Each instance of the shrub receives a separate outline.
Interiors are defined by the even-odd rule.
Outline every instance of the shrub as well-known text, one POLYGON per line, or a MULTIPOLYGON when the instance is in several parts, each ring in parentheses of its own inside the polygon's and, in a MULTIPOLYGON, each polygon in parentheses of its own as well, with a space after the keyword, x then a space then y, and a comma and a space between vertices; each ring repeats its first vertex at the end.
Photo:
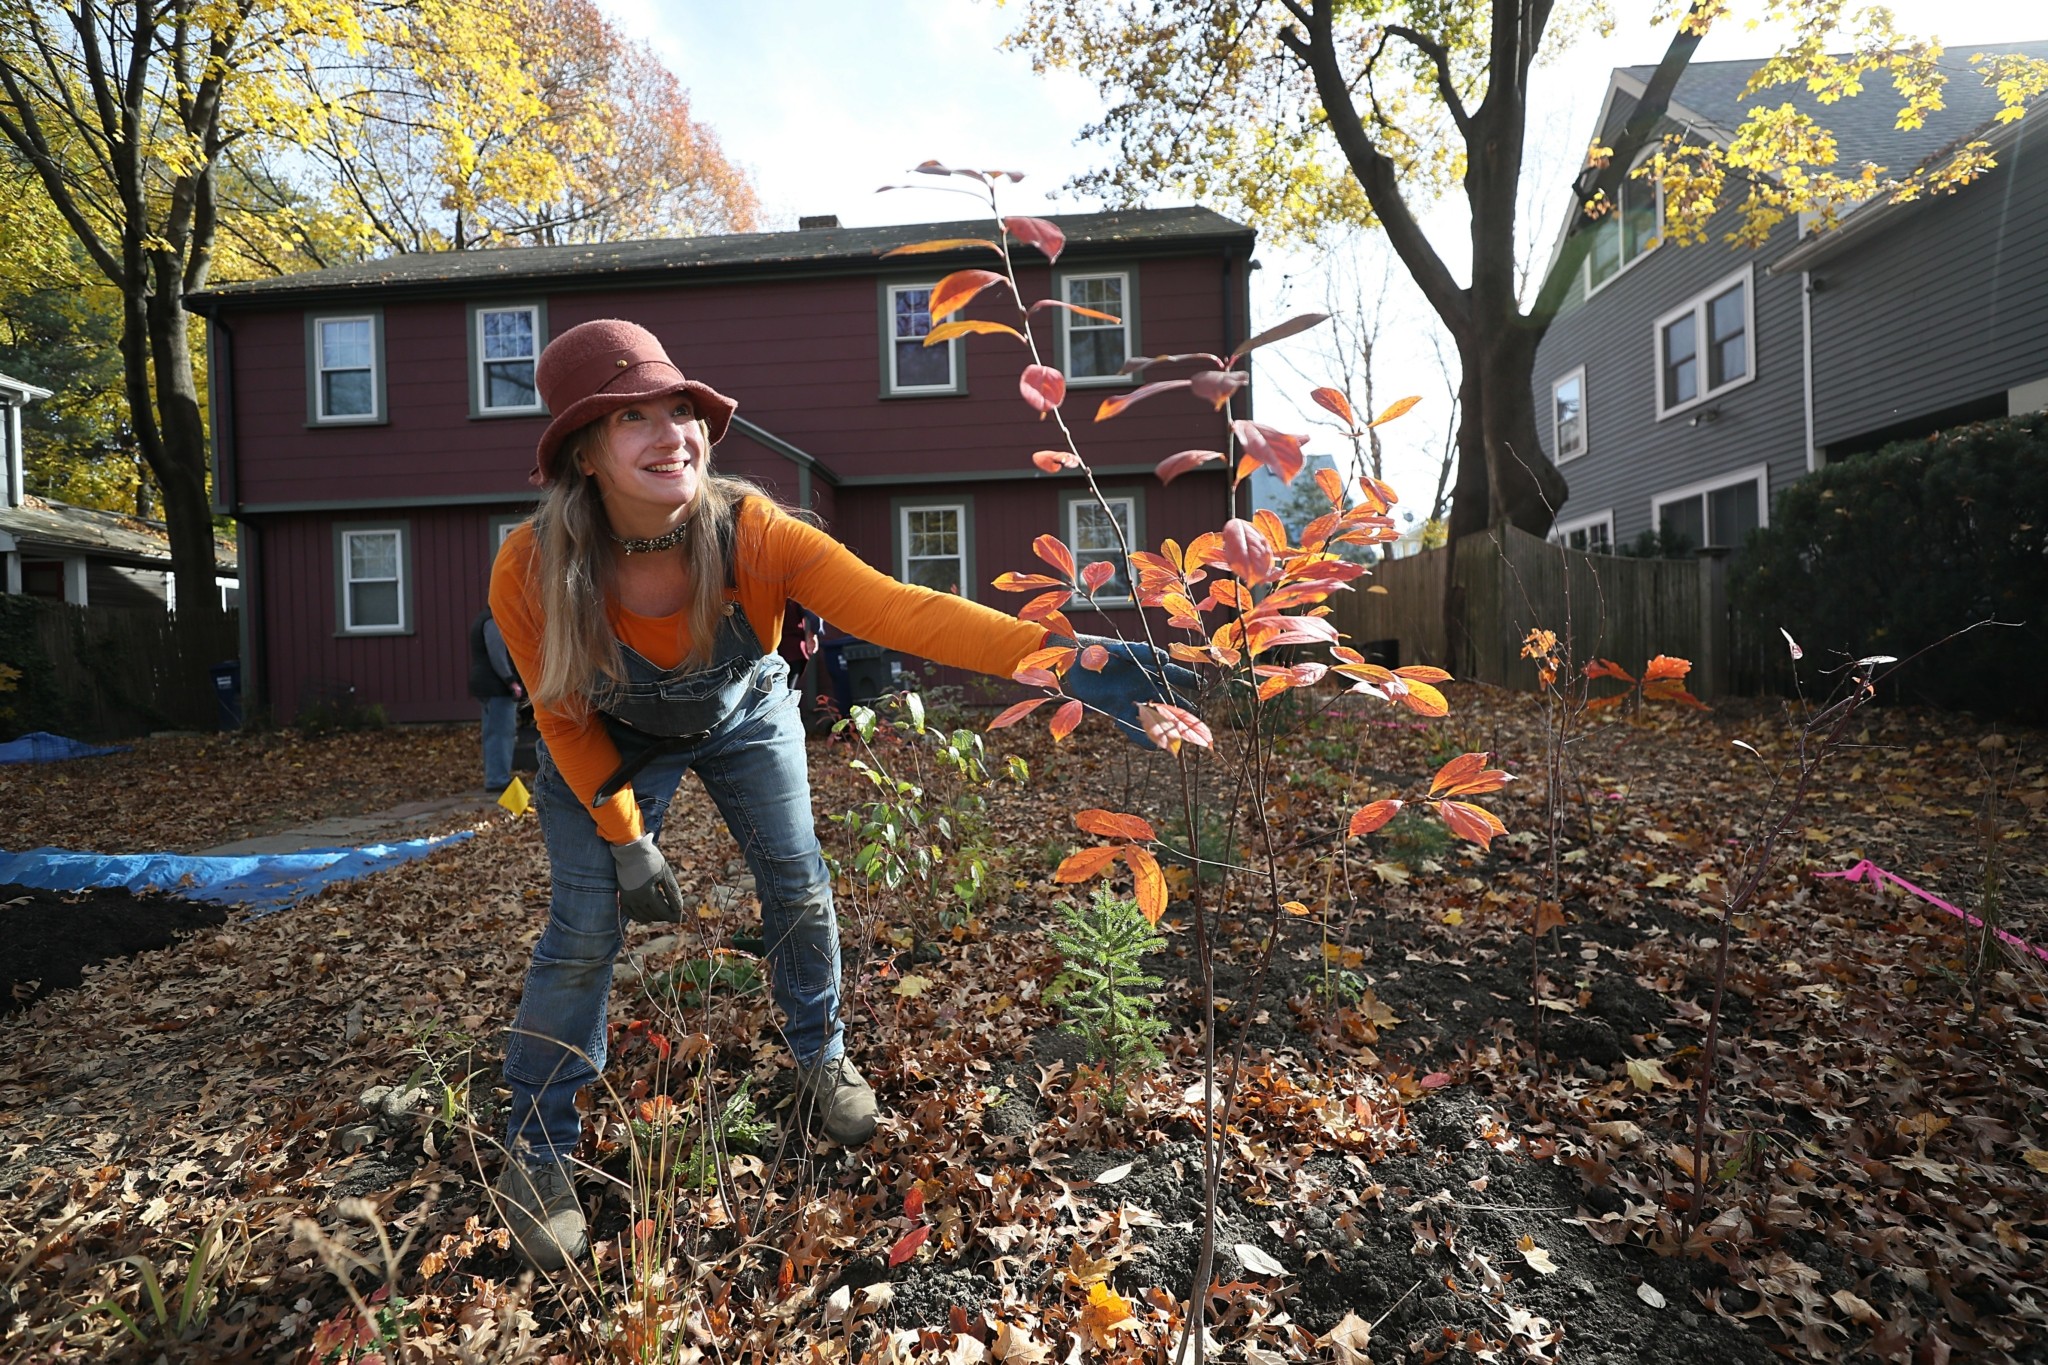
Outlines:
POLYGON ((2048 697, 2037 681, 2048 666, 2048 491, 2048 413, 1964 426, 1827 467, 1781 494, 1769 527, 1755 533, 1731 583, 1731 599, 1781 685, 1790 681, 1776 627, 1784 627, 1821 666, 1879 653, 1909 660, 1890 679, 1893 699, 2037 721, 2048 718, 2048 697), (1913 656, 1963 627, 1994 618, 2017 626, 1983 626, 1917 659, 1913 656))

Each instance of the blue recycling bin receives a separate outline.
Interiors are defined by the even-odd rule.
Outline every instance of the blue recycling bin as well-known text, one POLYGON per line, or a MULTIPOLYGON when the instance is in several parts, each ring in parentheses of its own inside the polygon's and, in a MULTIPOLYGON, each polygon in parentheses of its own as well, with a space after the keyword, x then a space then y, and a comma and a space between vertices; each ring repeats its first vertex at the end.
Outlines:
POLYGON ((213 665, 210 671, 217 707, 217 728, 222 731, 237 730, 242 726, 243 718, 240 685, 240 660, 228 660, 213 665))

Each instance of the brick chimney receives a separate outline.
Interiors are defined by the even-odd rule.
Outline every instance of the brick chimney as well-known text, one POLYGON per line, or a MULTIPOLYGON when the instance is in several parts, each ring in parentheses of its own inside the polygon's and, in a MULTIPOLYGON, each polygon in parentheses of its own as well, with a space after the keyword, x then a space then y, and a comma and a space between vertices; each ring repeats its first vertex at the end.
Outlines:
POLYGON ((798 226, 799 231, 837 229, 841 227, 840 219, 834 214, 800 216, 798 226))

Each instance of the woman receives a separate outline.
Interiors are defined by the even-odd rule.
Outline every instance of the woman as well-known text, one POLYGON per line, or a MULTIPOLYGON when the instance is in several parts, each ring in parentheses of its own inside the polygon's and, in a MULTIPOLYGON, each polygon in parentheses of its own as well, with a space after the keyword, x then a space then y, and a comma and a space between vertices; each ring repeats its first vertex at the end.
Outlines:
MULTIPOLYGON (((682 890, 655 841, 683 771, 695 770, 745 855, 760 897, 773 991, 798 1068, 800 1108, 834 1141, 863 1144, 876 1128, 876 1097, 844 1050, 836 913, 811 811, 798 704, 774 647, 790 600, 877 644, 1002 677, 1048 640, 1045 630, 951 595, 895 582, 743 481, 711 474, 711 450, 726 431, 735 402, 677 370, 654 335, 632 323, 605 319, 570 328, 542 351, 535 380, 553 419, 539 442, 534 478, 546 491, 534 518, 508 535, 494 566, 489 604, 533 703, 543 746, 535 793, 553 880, 549 923, 537 942, 505 1055, 511 1095, 507 1168, 497 1185, 514 1239, 536 1268, 556 1270, 586 1248, 584 1221, 566 1166, 582 1134, 574 1096, 603 1069, 609 982, 625 919, 672 924, 682 917, 682 890)), ((1126 723, 1155 686, 1148 649, 1107 644, 1114 657, 1100 673, 1074 669, 1068 691, 1126 723)), ((1174 666, 1177 687, 1194 679, 1174 666)))

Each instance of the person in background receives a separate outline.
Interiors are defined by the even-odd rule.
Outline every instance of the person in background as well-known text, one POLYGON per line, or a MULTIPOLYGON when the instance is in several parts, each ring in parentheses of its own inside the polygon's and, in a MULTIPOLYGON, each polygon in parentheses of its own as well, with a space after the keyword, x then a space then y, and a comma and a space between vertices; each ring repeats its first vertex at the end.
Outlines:
POLYGON ((484 791, 493 798, 502 794, 512 780, 519 705, 526 693, 509 655, 502 634, 487 605, 473 622, 470 631, 469 690, 482 704, 481 734, 484 772, 484 791))
MULTIPOLYGON (((610 979, 627 920, 674 925, 684 916, 683 889, 656 841, 685 771, 696 773, 756 878, 771 987, 797 1067, 798 1117, 841 1145, 865 1144, 877 1128, 877 1097, 847 1051, 840 1002, 841 957, 831 883, 816 834, 798 706, 777 647, 791 600, 882 646, 1004 678, 1049 640, 1046 630, 950 594, 896 582, 744 480, 713 474, 710 457, 736 409, 733 400, 679 372, 654 334, 630 322, 603 319, 574 326, 550 342, 537 361, 536 384, 553 419, 538 443, 533 480, 545 490, 537 513, 505 538, 494 566, 489 602, 519 674, 528 681, 542 744, 534 793, 552 878, 551 900, 506 1045, 507 1164, 494 1186, 512 1238, 533 1266, 552 1271, 583 1255, 589 1243, 569 1166, 583 1133, 575 1096, 603 1072, 610 979)), ((1105 640, 1111 657, 1101 670, 1071 669, 1070 694, 1128 724, 1139 701, 1193 685, 1195 676, 1139 647, 1105 640)))

